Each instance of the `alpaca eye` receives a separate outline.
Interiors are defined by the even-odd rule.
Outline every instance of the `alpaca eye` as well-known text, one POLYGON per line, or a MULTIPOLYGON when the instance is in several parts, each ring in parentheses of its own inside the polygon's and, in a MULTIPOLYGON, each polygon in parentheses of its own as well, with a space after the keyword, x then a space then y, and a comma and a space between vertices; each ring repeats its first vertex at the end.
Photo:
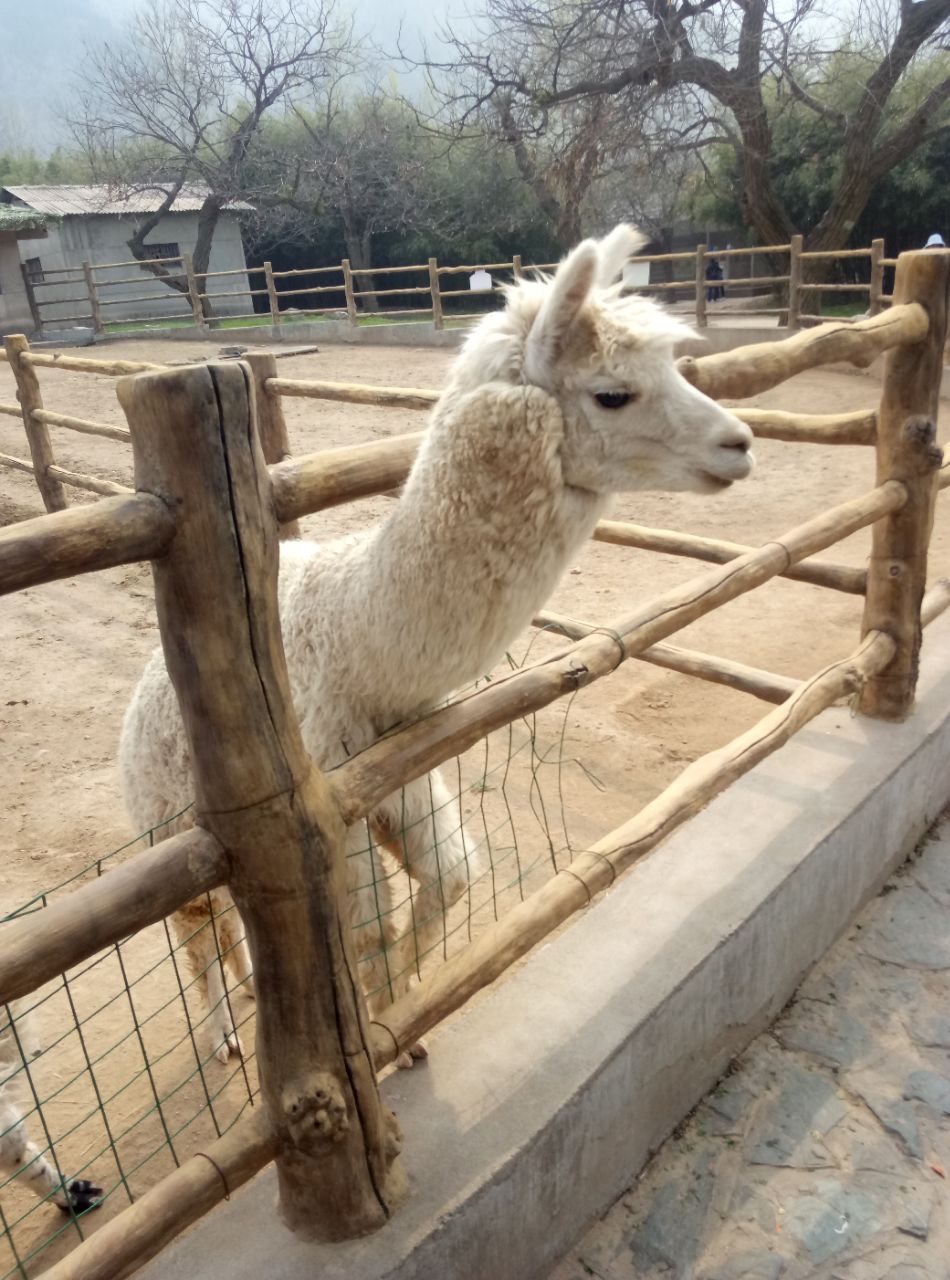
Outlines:
POLYGON ((623 407, 637 398, 635 393, 616 391, 599 393, 595 394, 596 401, 605 409, 618 409, 623 407))

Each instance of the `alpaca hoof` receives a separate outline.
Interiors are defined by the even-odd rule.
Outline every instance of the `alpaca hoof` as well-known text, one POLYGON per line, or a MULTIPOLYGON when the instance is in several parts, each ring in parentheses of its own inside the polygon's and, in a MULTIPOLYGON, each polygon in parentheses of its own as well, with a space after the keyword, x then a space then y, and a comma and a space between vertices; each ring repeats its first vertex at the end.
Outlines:
POLYGON ((428 1049, 424 1042, 421 1040, 407 1050, 400 1053, 395 1061, 395 1065, 400 1069, 404 1070, 412 1068, 417 1060, 425 1060, 428 1056, 428 1049))
POLYGON ((225 1066, 232 1055, 243 1060, 245 1055, 240 1039, 236 1031, 232 1029, 225 1034, 215 1051, 214 1057, 225 1066))
POLYGON ((102 1188, 85 1179, 76 1179, 69 1184, 62 1199, 57 1198, 55 1202, 59 1208, 65 1212, 81 1213, 100 1206, 103 1194, 102 1188))

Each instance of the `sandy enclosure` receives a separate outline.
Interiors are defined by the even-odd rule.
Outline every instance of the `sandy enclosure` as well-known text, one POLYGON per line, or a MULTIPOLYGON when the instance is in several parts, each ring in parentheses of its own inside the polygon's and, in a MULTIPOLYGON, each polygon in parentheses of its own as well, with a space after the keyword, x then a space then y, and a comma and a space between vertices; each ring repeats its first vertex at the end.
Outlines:
MULTIPOLYGON (((114 757, 122 714, 157 634, 148 568, 133 565, 24 592, 0 602, 5 677, 0 705, 0 792, 2 796, 3 908, 8 911, 77 873, 131 839, 118 796, 114 757)), ((475 834, 491 851, 496 870, 452 915, 440 953, 450 952, 552 872, 555 862, 622 822, 673 779, 686 763, 752 725, 768 708, 749 696, 632 661, 609 678, 493 738, 445 770, 475 834)), ((190 980, 158 925, 61 983, 52 984, 36 1015, 45 1051, 32 1068, 61 1165, 71 1177, 83 1169, 113 1191, 105 1206, 82 1224, 91 1229, 199 1147, 247 1106, 254 1087, 253 1061, 223 1066, 211 1059, 201 1026, 186 1022, 179 985, 190 980), (107 1117, 94 1116, 93 1076, 107 1117), (83 1024, 84 1037, 75 1032, 72 1002, 83 1024)), ((754 478, 718 497, 648 494, 620 496, 612 513, 617 518, 757 545, 873 484, 873 450, 758 443, 754 478)), ((775 581, 687 628, 678 642, 802 678, 857 646, 861 600, 803 584, 775 581)), ((582 550, 550 604, 557 611, 606 625, 638 603, 703 571, 695 561, 592 543, 582 550)), ((281 361, 281 375, 418 387, 440 387, 453 355, 432 350, 332 347, 281 361)), ((418 430, 425 421, 421 413, 285 398, 292 447, 297 454, 418 430)), ((26 1273, 36 1274, 75 1240, 75 1226, 15 1184, 0 1188, 0 1202, 26 1273), (26 1261, 65 1222, 63 1236, 26 1261)), ((824 414, 873 405, 880 392, 874 377, 837 371, 810 373, 748 403, 824 414)), ((39 370, 47 408, 122 425, 111 378, 39 370)), ((57 461, 68 467, 131 484, 130 447, 51 428, 57 461)), ((380 497, 304 519, 304 535, 323 540, 385 517, 391 502, 380 497)), ((145 340, 108 345, 101 355, 159 362, 214 357, 220 345, 145 340)), ((0 524, 40 515, 43 506, 29 476, 0 468, 0 524)), ((950 573, 950 498, 941 498, 931 560, 931 579, 950 573)), ((866 530, 828 552, 825 558, 854 565, 865 563, 870 535, 866 530)), ((0 451, 26 456, 22 426, 0 416, 0 451)), ((539 655, 554 639, 532 632, 511 649, 515 664, 539 655)), ((0 1248, 0 1274, 21 1274, 7 1241, 0 1248)), ((6 365, 0 363, 0 401, 14 400, 13 380, 6 365)), ((251 1017, 251 1002, 237 996, 237 1016, 251 1017)), ((197 1023, 201 1007, 189 992, 188 1009, 197 1023)), ((70 502, 92 500, 70 489, 70 502)))

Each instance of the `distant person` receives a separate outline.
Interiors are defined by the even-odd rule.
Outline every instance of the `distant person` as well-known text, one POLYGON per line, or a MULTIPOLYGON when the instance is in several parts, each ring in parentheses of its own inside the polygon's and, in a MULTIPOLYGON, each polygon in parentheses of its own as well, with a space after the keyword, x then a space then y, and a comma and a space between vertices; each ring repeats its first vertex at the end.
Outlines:
POLYGON ((930 236, 925 245, 924 248, 938 248, 942 249, 947 247, 943 237, 939 233, 935 233, 930 236))
POLYGON ((711 286, 707 290, 707 301, 715 301, 725 297, 724 287, 720 283, 723 279, 723 269, 717 258, 713 257, 708 262, 705 273, 706 280, 712 282, 711 286))

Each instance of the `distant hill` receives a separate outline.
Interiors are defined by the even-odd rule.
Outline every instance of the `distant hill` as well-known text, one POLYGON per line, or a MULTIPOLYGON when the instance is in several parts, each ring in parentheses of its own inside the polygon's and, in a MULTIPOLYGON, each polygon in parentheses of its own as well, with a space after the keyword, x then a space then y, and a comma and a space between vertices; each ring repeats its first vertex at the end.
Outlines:
POLYGON ((117 19, 134 7, 129 0, 37 0, 27 5, 18 0, 0 0, 0 99, 0 149, 20 146, 45 151, 66 140, 66 129, 57 117, 57 108, 68 109, 74 76, 80 72, 84 46, 114 39, 119 32, 112 15, 117 19))

